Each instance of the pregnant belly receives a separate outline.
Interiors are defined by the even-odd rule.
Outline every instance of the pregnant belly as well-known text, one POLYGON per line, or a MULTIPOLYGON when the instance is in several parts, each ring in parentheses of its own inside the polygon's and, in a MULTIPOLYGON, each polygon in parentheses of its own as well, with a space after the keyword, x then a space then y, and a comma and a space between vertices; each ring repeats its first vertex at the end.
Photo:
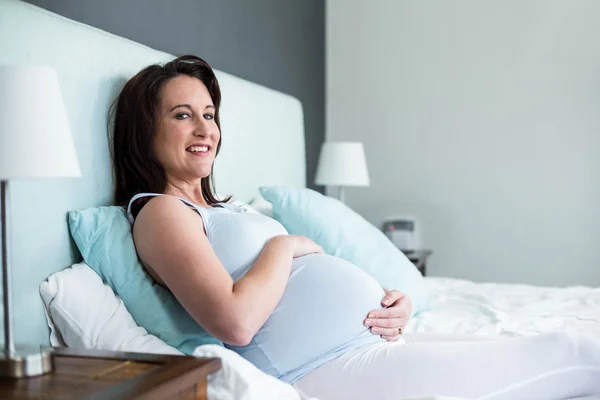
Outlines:
POLYGON ((354 265, 336 257, 318 254, 313 254, 294 259, 288 284, 280 302, 272 314, 253 339, 248 347, 232 348, 264 371, 276 375, 282 375, 331 352, 341 348, 366 335, 373 336, 363 324, 364 319, 369 311, 380 308, 384 292, 381 286, 369 275, 354 265))

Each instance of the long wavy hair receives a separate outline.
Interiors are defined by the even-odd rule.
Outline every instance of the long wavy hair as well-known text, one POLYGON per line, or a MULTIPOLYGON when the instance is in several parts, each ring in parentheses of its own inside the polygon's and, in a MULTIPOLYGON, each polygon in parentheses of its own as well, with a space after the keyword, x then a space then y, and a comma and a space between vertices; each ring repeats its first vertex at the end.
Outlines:
MULTIPOLYGON (((207 88, 215 107, 214 119, 220 131, 220 113, 221 93, 217 79, 211 67, 201 58, 191 55, 184 55, 162 65, 152 65, 143 69, 127 82, 109 109, 108 128, 109 145, 112 159, 114 188, 114 204, 125 207, 134 195, 142 192, 165 193, 167 186, 167 173, 154 154, 153 145, 162 91, 168 81, 181 75, 187 75, 201 80, 207 88)), ((212 205, 220 201, 215 196, 213 170, 210 174, 201 180, 201 192, 207 204, 212 205)), ((145 197, 136 203, 133 210, 134 217, 149 199, 145 197)), ((220 151, 222 135, 217 145, 216 154, 220 151)))

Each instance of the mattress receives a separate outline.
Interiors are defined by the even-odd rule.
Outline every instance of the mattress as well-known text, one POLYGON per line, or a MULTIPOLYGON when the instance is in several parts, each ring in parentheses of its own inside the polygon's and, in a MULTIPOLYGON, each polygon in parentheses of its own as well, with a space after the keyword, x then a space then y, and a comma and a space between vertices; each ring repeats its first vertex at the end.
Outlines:
POLYGON ((524 336, 559 330, 588 332, 600 336, 600 288, 577 286, 563 288, 534 286, 521 284, 477 283, 465 280, 450 278, 426 277, 425 281, 430 294, 429 310, 422 312, 410 320, 405 330, 407 332, 429 332, 485 335, 524 336))

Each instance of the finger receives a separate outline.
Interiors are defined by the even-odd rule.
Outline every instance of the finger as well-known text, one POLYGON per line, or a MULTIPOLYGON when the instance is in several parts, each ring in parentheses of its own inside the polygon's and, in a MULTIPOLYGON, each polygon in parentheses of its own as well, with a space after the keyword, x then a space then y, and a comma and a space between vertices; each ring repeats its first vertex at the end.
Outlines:
POLYGON ((387 336, 381 335, 382 338, 389 342, 395 342, 399 340, 400 339, 400 335, 392 336, 387 336))
POLYGON ((364 325, 374 327, 385 328, 404 327, 406 323, 406 318, 390 318, 388 319, 367 319, 364 321, 364 325))
POLYGON ((371 333, 386 336, 395 336, 399 334, 399 330, 398 327, 390 328, 385 328, 373 327, 370 329, 371 333))
POLYGON ((388 292, 387 292, 383 299, 382 300, 381 304, 385 307, 389 306, 393 304, 398 300, 404 297, 404 294, 400 292, 397 290, 392 290, 388 292))
POLYGON ((366 318, 372 319, 383 318, 399 318, 406 317, 406 311, 401 307, 392 307, 384 309, 371 311, 366 318))

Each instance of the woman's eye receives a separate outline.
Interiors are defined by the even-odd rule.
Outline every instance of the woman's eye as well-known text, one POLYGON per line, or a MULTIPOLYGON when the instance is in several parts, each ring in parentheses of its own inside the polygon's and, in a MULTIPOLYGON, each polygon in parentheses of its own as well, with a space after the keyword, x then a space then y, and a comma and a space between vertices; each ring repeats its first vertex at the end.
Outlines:
POLYGON ((204 118, 208 120, 210 120, 214 119, 214 116, 211 114, 204 114, 204 118))
POLYGON ((187 113, 178 113, 177 115, 176 113, 176 118, 180 120, 182 120, 190 118, 190 115, 187 113))

